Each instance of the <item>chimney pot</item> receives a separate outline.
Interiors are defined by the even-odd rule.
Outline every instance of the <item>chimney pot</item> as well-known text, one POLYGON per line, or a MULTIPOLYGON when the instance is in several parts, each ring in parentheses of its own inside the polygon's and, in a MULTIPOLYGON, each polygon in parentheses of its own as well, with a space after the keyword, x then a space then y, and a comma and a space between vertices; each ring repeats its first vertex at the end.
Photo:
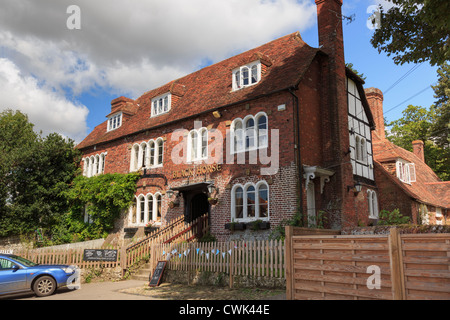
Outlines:
POLYGON ((423 162, 425 162, 424 153, 424 142, 420 140, 416 140, 412 142, 413 148, 413 153, 423 162))
POLYGON ((385 129, 383 111, 383 94, 381 90, 377 88, 371 88, 365 89, 365 93, 367 101, 370 107, 374 120, 376 128, 374 138, 385 139, 385 129))

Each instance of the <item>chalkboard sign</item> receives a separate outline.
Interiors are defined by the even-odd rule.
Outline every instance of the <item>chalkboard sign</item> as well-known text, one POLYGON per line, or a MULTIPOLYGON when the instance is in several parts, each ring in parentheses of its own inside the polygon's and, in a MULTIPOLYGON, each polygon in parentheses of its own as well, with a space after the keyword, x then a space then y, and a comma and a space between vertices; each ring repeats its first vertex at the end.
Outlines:
POLYGON ((105 249, 85 249, 84 251, 83 260, 86 261, 99 261, 116 262, 117 260, 117 250, 105 249))
POLYGON ((162 275, 166 265, 167 261, 158 261, 158 263, 153 274, 150 278, 149 286, 158 286, 161 280, 162 275))

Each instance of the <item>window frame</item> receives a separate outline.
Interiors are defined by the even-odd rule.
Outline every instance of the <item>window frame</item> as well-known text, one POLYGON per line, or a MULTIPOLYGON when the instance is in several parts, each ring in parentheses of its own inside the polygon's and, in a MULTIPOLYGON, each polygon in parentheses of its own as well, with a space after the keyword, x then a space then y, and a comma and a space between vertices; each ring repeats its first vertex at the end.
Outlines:
POLYGON ((83 163, 83 176, 87 177, 91 177, 96 176, 102 174, 104 174, 105 168, 106 158, 107 152, 102 152, 102 153, 89 156, 86 157, 82 159, 83 163))
POLYGON ((171 109, 171 96, 172 96, 170 92, 163 94, 153 98, 151 101, 151 116, 149 117, 155 117, 164 114, 168 113, 171 109), (156 106, 156 111, 155 109, 156 106))
POLYGON ((410 184, 413 182, 416 182, 416 175, 415 164, 410 162, 407 162, 402 159, 398 159, 396 162, 396 175, 399 180, 405 183, 410 184))
POLYGON ((268 148, 269 142, 269 120, 268 115, 264 112, 259 112, 255 115, 248 115, 243 118, 235 118, 232 122, 230 128, 230 137, 232 142, 230 145, 230 154, 235 154, 259 149, 268 148), (247 143, 247 139, 249 136, 248 131, 247 124, 249 120, 253 121, 253 126, 251 129, 253 132, 253 145, 248 147, 247 143), (259 122, 262 117, 266 118, 265 119, 265 131, 262 135, 259 126, 259 122), (238 142, 240 147, 237 151, 236 144, 238 142), (237 129, 235 128, 238 124, 242 127, 237 129), (261 144, 262 141, 264 136, 264 144, 261 144))
POLYGON ((164 163, 164 140, 161 136, 159 138, 134 144, 131 149, 130 166, 130 172, 134 172, 139 170, 143 168, 149 169, 153 168, 162 167, 164 163))
POLYGON ((187 150, 187 159, 186 157, 188 163, 195 162, 203 161, 208 159, 209 132, 209 130, 205 127, 197 129, 193 129, 188 133, 187 150), (206 140, 205 153, 203 156, 203 136, 206 132, 206 140))
POLYGON ((138 227, 146 226, 150 221, 157 225, 160 225, 162 219, 160 216, 158 220, 158 206, 162 217, 162 195, 159 191, 155 193, 151 193, 135 195, 132 203, 129 209, 129 213, 128 222, 129 226, 138 227), (144 208, 142 208, 142 204, 144 204, 144 208), (135 218, 135 222, 133 222, 133 218, 135 218))
POLYGON ((367 194, 369 209, 369 218, 372 219, 379 219, 379 214, 378 197, 376 191, 369 189, 367 190, 367 194))
POLYGON ((250 182, 243 184, 238 183, 233 186, 231 190, 231 221, 236 222, 250 222, 258 220, 266 221, 270 221, 270 187, 265 180, 261 180, 256 183, 250 182), (260 210, 261 206, 259 194, 260 192, 261 186, 264 186, 267 193, 267 206, 266 217, 261 217, 261 213, 260 210), (236 191, 240 188, 242 191, 242 218, 236 218, 236 191), (250 188, 254 188, 254 195, 255 199, 254 208, 255 216, 249 216, 248 207, 249 206, 248 199, 248 193, 250 188))
POLYGON ((255 85, 261 81, 261 63, 259 59, 248 64, 239 67, 232 70, 232 91, 236 91, 241 89, 255 85), (255 68, 256 66, 256 81, 253 81, 253 77, 255 68), (247 79, 248 83, 244 84, 245 79, 247 79), (247 73, 247 77, 244 77, 245 72, 247 73))
POLYGON ((115 113, 112 115, 108 117, 107 124, 107 132, 109 132, 117 129, 122 126, 123 120, 123 115, 122 111, 115 113))

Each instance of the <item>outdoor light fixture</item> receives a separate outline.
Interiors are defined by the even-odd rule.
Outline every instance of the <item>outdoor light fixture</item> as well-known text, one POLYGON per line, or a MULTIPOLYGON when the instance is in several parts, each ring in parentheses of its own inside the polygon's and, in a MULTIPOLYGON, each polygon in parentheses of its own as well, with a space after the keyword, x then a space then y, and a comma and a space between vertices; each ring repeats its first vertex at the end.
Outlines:
POLYGON ((221 114, 219 111, 213 111, 213 116, 216 118, 221 118, 222 115, 221 114))
POLYGON ((210 194, 212 194, 216 188, 212 182, 211 185, 210 183, 207 187, 209 195, 210 194))
POLYGON ((355 196, 359 194, 359 191, 360 193, 362 189, 362 185, 358 181, 353 185, 355 186, 347 186, 347 189, 348 191, 353 190, 353 193, 354 191, 355 196))
POLYGON ((171 198, 173 196, 174 192, 172 189, 169 189, 166 193, 169 198, 171 198))

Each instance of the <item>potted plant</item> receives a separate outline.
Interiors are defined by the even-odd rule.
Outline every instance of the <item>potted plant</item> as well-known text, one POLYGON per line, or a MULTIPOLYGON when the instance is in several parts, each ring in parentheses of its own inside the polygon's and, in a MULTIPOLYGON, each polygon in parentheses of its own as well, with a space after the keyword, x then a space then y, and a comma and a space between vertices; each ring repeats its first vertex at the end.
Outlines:
POLYGON ((250 227, 250 229, 255 231, 260 230, 265 230, 270 228, 270 222, 266 221, 264 221, 259 219, 249 223, 250 227))
POLYGON ((216 205, 218 203, 218 199, 217 198, 213 198, 209 197, 208 200, 208 202, 212 205, 216 205))
POLYGON ((144 232, 147 234, 155 231, 159 228, 154 224, 156 223, 152 220, 151 220, 145 225, 144 230, 144 232))
POLYGON ((173 209, 175 207, 179 207, 180 202, 179 202, 178 198, 177 200, 171 201, 169 203, 169 208, 173 209))
POLYGON ((236 222, 233 220, 232 222, 228 223, 225 224, 225 229, 232 231, 241 230, 245 230, 246 226, 246 224, 241 222, 236 222))

